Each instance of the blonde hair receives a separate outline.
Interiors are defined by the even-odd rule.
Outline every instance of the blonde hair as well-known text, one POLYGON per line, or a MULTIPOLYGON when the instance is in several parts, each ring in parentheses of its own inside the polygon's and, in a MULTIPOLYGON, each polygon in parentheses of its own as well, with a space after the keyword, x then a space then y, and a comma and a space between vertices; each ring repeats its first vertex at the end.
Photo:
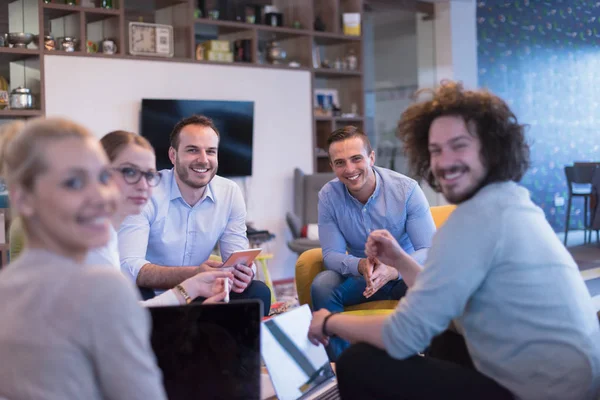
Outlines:
MULTIPOLYGON (((93 139, 95 138, 86 128, 79 124, 62 118, 37 118, 20 125, 15 125, 7 129, 7 134, 1 142, 0 155, 0 169, 8 187, 15 184, 19 184, 29 190, 33 188, 36 178, 47 169, 46 160, 42 155, 49 142, 68 138, 93 139)), ((57 154, 53 156, 61 156, 57 154)))

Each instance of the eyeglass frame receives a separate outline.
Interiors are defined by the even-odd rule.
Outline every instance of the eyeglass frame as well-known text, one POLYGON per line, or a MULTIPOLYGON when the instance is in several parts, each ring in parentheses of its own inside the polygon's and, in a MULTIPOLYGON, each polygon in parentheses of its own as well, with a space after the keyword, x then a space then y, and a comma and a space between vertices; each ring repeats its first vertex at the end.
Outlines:
POLYGON ((134 185, 140 182, 143 176, 146 180, 146 182, 150 187, 154 187, 158 186, 162 178, 161 172, 155 171, 143 171, 137 167, 129 166, 124 166, 122 167, 115 167, 111 168, 111 169, 120 173, 124 180, 127 184, 134 185), (134 171, 139 174, 137 179, 134 181, 129 181, 124 172, 125 169, 130 169, 134 171), (158 177, 155 184, 152 184, 151 181, 154 177, 158 177))

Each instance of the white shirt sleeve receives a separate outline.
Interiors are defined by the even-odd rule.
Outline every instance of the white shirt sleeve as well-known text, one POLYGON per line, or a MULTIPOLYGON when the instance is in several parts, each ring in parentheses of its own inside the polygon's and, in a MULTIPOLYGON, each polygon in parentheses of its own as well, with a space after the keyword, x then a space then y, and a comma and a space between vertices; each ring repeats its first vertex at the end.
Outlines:
POLYGON ((150 225, 149 206, 148 204, 140 214, 128 216, 122 224, 118 232, 118 237, 121 272, 131 280, 135 285, 140 269, 150 261, 146 260, 146 254, 150 231, 150 225))
POLYGON ((144 301, 139 302, 141 306, 146 307, 159 307, 181 305, 173 290, 169 290, 151 299, 144 301))

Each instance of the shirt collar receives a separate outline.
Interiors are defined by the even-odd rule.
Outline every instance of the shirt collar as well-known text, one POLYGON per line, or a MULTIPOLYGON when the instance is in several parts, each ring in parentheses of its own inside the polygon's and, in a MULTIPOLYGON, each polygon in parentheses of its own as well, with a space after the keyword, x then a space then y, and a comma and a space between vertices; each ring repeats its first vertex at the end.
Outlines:
POLYGON ((373 193, 370 198, 376 198, 379 194, 381 190, 381 177, 376 167, 373 167, 373 171, 376 179, 376 187, 373 193))
MULTIPOLYGON (((367 202, 368 203, 372 200, 370 199, 375 199, 379 194, 381 190, 381 179, 380 175, 377 170, 376 167, 372 167, 372 169, 376 179, 376 185, 375 189, 373 193, 369 198, 367 202)), ((363 206, 349 191, 347 187, 344 184, 344 188, 345 190, 347 195, 354 201, 362 206, 363 206)))
MULTIPOLYGON (((174 200, 180 198, 185 202, 183 198, 175 176, 174 167, 171 171, 171 179, 170 196, 170 200, 174 200)), ((213 190, 212 189, 212 180, 207 186, 206 190, 204 194, 198 202, 197 204, 201 203, 207 198, 212 199, 213 203, 216 202, 213 190)))

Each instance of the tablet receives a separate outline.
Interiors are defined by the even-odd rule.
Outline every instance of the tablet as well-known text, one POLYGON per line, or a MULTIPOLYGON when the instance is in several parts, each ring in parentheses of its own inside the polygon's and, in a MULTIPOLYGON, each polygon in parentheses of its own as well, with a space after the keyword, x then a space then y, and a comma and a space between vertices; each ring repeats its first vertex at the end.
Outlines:
POLYGON ((222 266, 225 267, 229 267, 233 266, 237 264, 243 264, 247 266, 250 266, 254 259, 259 255, 262 250, 261 248, 252 248, 254 249, 239 250, 232 253, 222 266))

